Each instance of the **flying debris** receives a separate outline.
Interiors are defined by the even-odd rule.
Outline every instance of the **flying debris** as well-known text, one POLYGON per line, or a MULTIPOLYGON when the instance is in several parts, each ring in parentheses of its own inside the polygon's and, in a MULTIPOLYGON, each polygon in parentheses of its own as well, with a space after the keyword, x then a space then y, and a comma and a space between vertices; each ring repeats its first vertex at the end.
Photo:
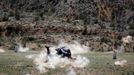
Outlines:
POLYGON ((72 58, 71 55, 71 50, 68 48, 64 46, 64 47, 57 48, 56 50, 58 55, 62 55, 60 56, 62 57, 65 58, 63 57, 72 58))

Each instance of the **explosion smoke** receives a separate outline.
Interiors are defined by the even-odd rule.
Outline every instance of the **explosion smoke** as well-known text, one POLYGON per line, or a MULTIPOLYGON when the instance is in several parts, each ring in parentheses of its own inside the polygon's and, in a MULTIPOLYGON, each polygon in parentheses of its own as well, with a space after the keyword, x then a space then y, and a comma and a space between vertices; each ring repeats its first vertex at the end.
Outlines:
POLYGON ((5 51, 6 50, 0 49, 0 53, 4 53, 5 51))
POLYGON ((130 43, 132 40, 132 36, 127 36, 122 38, 123 43, 130 43))
POLYGON ((29 48, 25 47, 24 47, 20 44, 19 43, 19 47, 18 51, 21 52, 25 52, 29 51, 29 48))
POLYGON ((115 63, 114 64, 118 66, 121 66, 122 67, 127 64, 127 60, 123 59, 125 60, 115 61, 115 63))
MULTIPOLYGON (((38 55, 37 56, 34 60, 35 66, 36 64, 36 69, 39 70, 40 73, 44 73, 47 72, 48 67, 49 68, 54 69, 58 67, 65 67, 69 65, 75 67, 83 68, 84 67, 88 65, 90 61, 85 57, 79 55, 75 55, 76 59, 76 60, 65 58, 60 58, 62 57, 56 54, 56 50, 54 50, 58 47, 51 47, 50 50, 51 50, 51 54, 47 56, 46 51, 47 50, 40 51, 42 52, 38 55)), ((73 54, 81 53, 85 53, 89 51, 86 49, 88 47, 80 45, 78 42, 73 43, 75 44, 70 44, 64 43, 63 45, 63 43, 58 46, 59 47, 61 47, 61 45, 64 46, 62 45, 69 47, 73 54)))
POLYGON ((71 49, 72 54, 77 54, 81 53, 79 54, 84 53, 88 53, 86 52, 90 51, 90 48, 84 45, 82 45, 78 42, 77 41, 73 41, 69 43, 66 43, 62 41, 60 41, 59 45, 56 47, 60 47, 65 46, 71 49))

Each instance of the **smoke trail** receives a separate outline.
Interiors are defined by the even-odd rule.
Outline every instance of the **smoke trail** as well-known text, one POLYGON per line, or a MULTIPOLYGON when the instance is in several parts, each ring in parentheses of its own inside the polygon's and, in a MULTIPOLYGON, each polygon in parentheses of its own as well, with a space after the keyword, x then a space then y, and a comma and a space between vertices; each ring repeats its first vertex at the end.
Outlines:
MULTIPOLYGON (((78 55, 73 55, 76 57, 75 60, 66 58, 60 58, 62 57, 56 54, 56 50, 54 50, 58 47, 55 46, 56 47, 51 47, 50 50, 51 50, 51 54, 48 56, 47 57, 46 50, 45 48, 38 56, 37 54, 37 56, 34 60, 35 66, 36 64, 36 69, 39 70, 40 73, 44 73, 48 71, 48 68, 54 69, 58 67, 65 67, 69 65, 75 67, 83 68, 84 67, 88 65, 90 61, 85 57, 78 55)), ((61 47, 61 45, 64 46, 66 46, 70 48, 73 53, 74 54, 81 53, 85 53, 89 51, 83 51, 87 49, 86 48, 78 43, 79 42, 74 42, 76 43, 70 44, 64 43, 63 45, 63 43, 58 46, 59 47, 61 47)))

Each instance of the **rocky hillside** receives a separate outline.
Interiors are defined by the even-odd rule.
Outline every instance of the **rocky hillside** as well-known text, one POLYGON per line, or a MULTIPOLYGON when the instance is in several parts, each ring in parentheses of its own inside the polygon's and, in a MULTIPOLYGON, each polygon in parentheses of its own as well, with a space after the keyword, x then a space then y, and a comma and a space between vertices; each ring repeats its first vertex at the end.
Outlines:
MULTIPOLYGON (((57 44, 59 40, 64 39, 68 42, 74 40, 76 40, 85 45, 91 47, 91 50, 96 51, 111 51, 114 44, 117 44, 119 48, 120 47, 121 47, 123 43, 122 44, 121 38, 126 36, 129 35, 134 36, 134 1, 132 0, 79 0, 29 0, 0 0, 0 31, 0 44, 5 47, 10 48, 12 43, 15 41, 23 41, 23 43, 27 43, 28 45, 32 43, 36 44, 35 48, 41 47, 43 43, 44 44, 57 44)), ((132 43, 124 46, 126 51, 134 51, 134 44, 133 46, 132 43)))

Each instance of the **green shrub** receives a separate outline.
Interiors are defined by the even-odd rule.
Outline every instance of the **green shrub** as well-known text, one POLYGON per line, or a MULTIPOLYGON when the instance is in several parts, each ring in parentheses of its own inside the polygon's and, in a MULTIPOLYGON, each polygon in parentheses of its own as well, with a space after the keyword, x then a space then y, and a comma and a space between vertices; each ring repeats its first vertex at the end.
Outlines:
POLYGON ((18 10, 15 10, 15 14, 13 15, 15 15, 15 19, 18 20, 20 20, 20 14, 18 10))
POLYGON ((6 12, 2 12, 0 16, 0 21, 8 21, 9 17, 9 14, 6 12))

